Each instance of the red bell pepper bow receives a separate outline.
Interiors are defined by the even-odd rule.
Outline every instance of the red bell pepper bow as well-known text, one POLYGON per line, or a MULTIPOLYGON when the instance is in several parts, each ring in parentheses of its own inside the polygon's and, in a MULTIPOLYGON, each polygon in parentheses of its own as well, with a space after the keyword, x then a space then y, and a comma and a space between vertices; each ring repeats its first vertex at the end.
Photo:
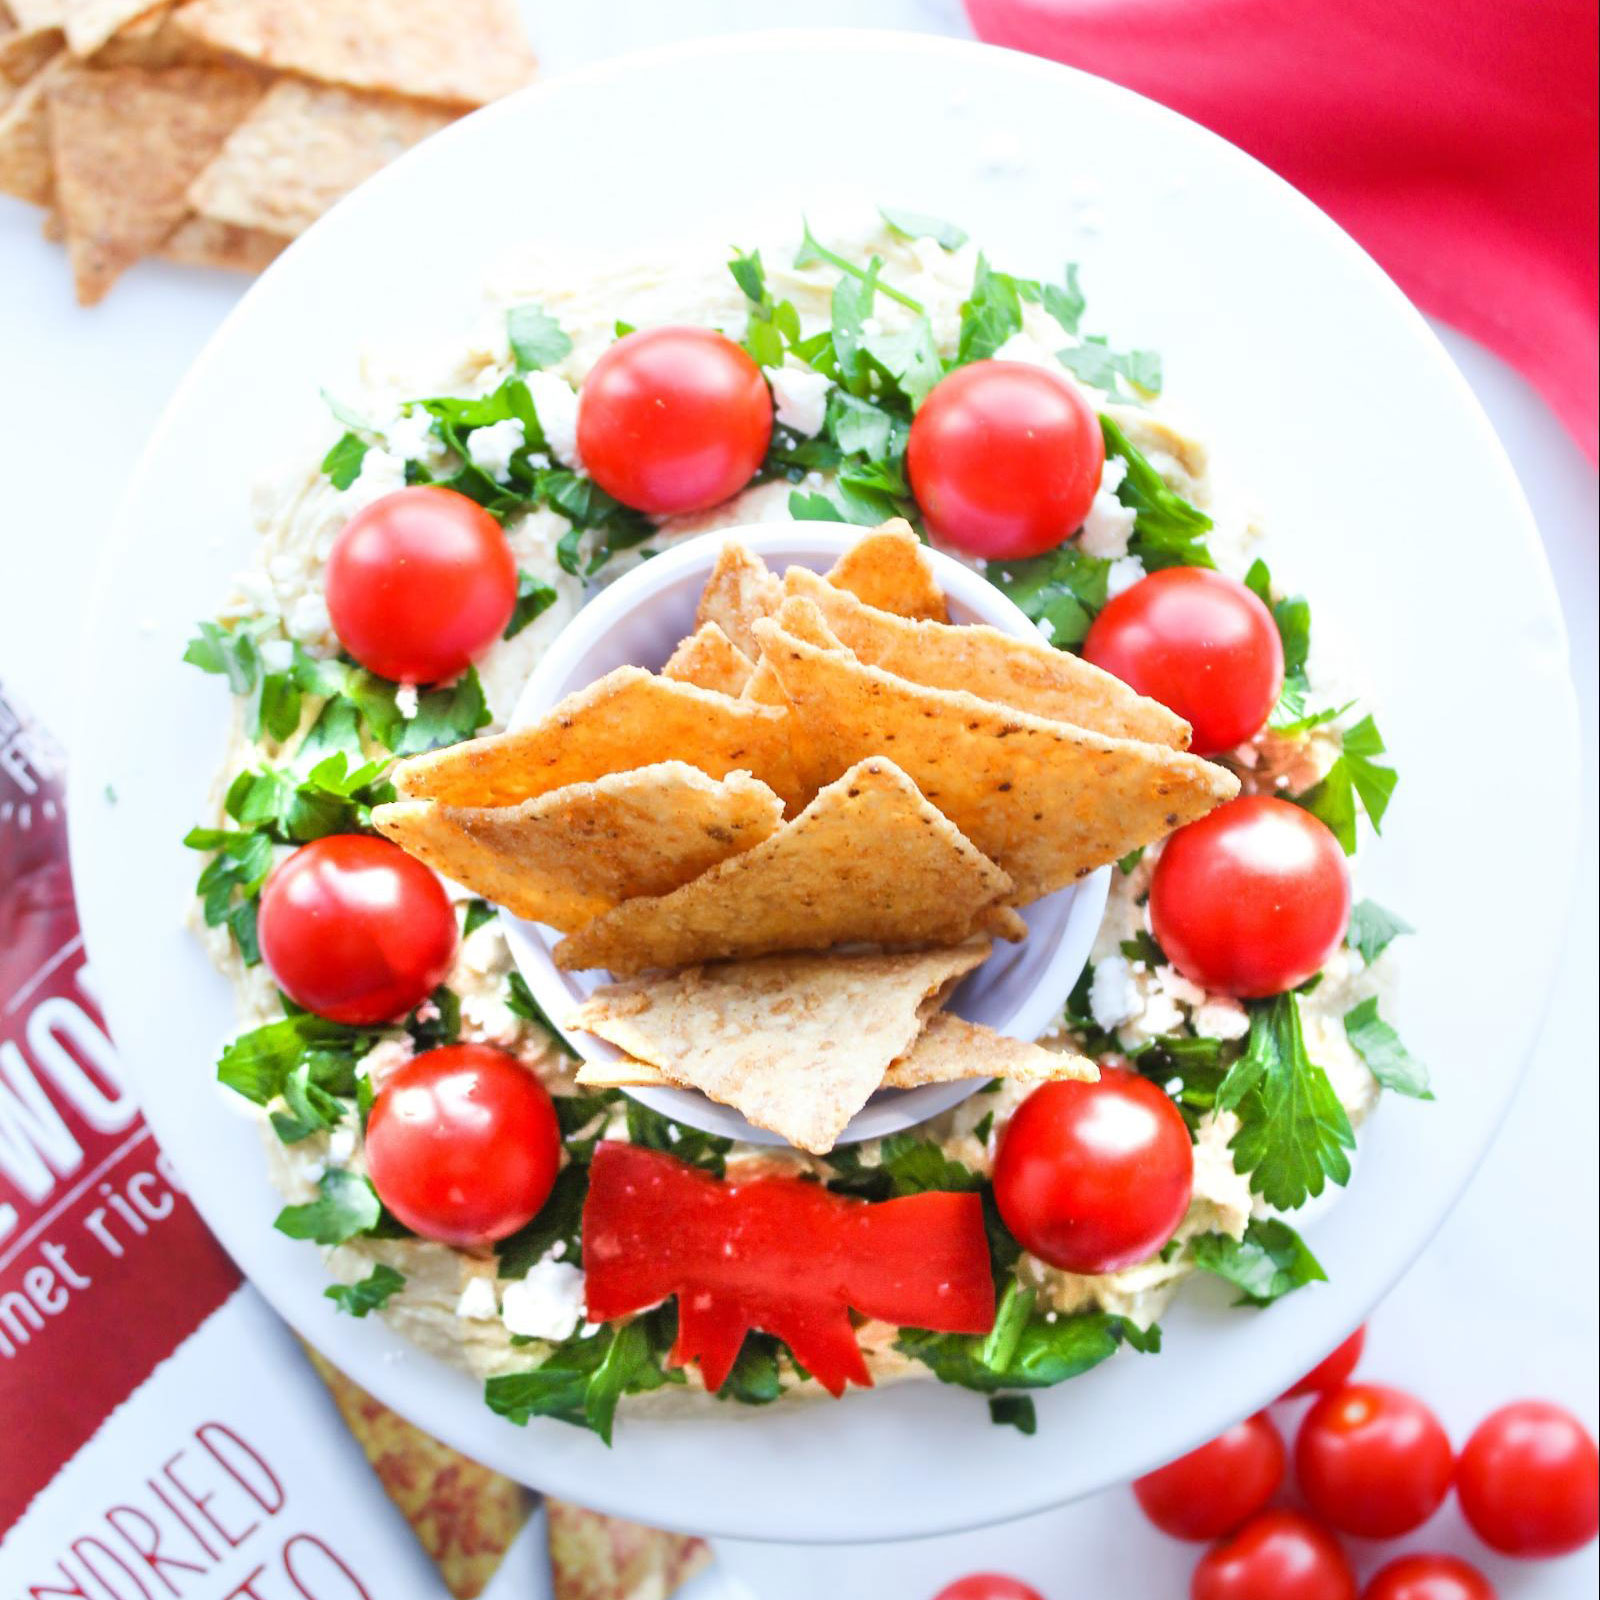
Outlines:
POLYGON ((594 1152, 582 1226, 586 1311, 591 1321, 608 1321, 648 1309, 675 1294, 678 1298, 678 1336, 669 1360, 675 1366, 698 1360, 707 1390, 717 1391, 730 1373, 747 1332, 758 1328, 784 1341, 800 1364, 836 1397, 849 1382, 872 1385, 848 1311, 900 1325, 953 1333, 984 1334, 994 1326, 995 1302, 981 1200, 973 1193, 932 1192, 874 1204, 835 1195, 816 1183, 781 1176, 722 1182, 672 1157, 620 1141, 603 1141, 594 1152))

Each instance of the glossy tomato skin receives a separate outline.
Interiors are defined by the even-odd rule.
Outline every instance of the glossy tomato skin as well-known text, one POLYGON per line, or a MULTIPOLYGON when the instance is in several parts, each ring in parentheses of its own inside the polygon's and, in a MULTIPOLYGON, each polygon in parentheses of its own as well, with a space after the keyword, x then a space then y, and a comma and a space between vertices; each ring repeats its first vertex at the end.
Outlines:
POLYGON ((630 333, 605 350, 583 383, 579 403, 577 444, 585 467, 600 486, 629 507, 657 516, 707 509, 733 496, 747 485, 760 466, 774 426, 772 398, 760 370, 744 350, 716 331, 698 327, 670 326, 630 333))
POLYGON ((997 1573, 975 1573, 957 1580, 939 1591, 931 1600, 1044 1600, 1037 1590, 1017 1579, 997 1573))
POLYGON ((444 980, 458 944, 455 914, 439 880, 430 869, 384 839, 360 835, 332 835, 303 846, 274 869, 261 893, 258 932, 262 958, 280 987, 296 1004, 334 1021, 362 1027, 388 1021, 415 1008, 444 980))
POLYGON ((1295 1464, 1298 1481, 1314 1513, 1340 1532, 1370 1538, 1395 1538, 1419 1526, 1439 1508, 1449 1490, 1454 1470, 1454 1454, 1445 1430, 1431 1410, 1409 1394, 1383 1385, 1351 1384, 1323 1395, 1307 1413, 1296 1440, 1295 1464))
POLYGON ((1191 1453, 1133 1482, 1134 1493, 1147 1518, 1170 1537, 1206 1542, 1234 1531, 1266 1506, 1283 1481, 1287 1453, 1280 1433, 1264 1412, 1239 1423, 1191 1453))
POLYGON ((1030 364, 990 359, 960 367, 936 384, 914 417, 905 460, 913 494, 933 535, 972 556, 999 559, 1033 556, 1061 544, 1082 526, 1100 482, 1105 460, 1104 438, 1094 409, 1067 377, 1030 364))
POLYGON ((1253 737, 1265 724, 1283 685, 1284 661, 1280 634, 1270 612, 1258 597, 1240 582, 1204 567, 1173 567, 1150 574, 1108 602, 1094 620, 1082 649, 1086 659, 1163 704, 1191 724, 1193 753, 1206 757, 1230 750, 1253 737))
POLYGON ((502 636, 515 608, 518 580, 515 560, 496 519, 471 499, 441 486, 414 486, 395 491, 355 513, 337 537, 329 557, 325 586, 329 617, 342 644, 357 661, 381 677, 399 682, 430 684, 456 677, 502 636))
POLYGON ((1338 1542, 1322 1525, 1294 1510, 1273 1509, 1260 1512, 1233 1536, 1208 1550, 1196 1567, 1191 1583, 1191 1600, 1356 1600, 1357 1586, 1350 1564, 1338 1542))
POLYGON ((1269 996, 1294 988, 1315 974, 1338 947, 1345 934, 1351 907, 1351 879, 1340 845, 1323 822, 1291 802, 1268 796, 1241 796, 1178 831, 1166 841, 1152 877, 1149 908, 1154 936, 1177 971, 1206 989, 1242 998, 1269 996))
POLYGON ((508 1053, 479 1043, 429 1050, 401 1066, 378 1088, 364 1142, 370 1177, 385 1206, 418 1235, 462 1248, 485 1245, 514 1233, 536 1215, 548 1197, 560 1163, 561 1139, 550 1096, 534 1076, 508 1053))
POLYGON ((1017 1110, 1002 1138, 994 1170, 994 1195, 1006 1225, 1026 1250, 1048 1263, 1074 1273, 1099 1275, 1146 1259, 1166 1243, 1188 1210, 1193 1184, 1193 1153, 1187 1126, 1168 1095, 1136 1073, 1103 1067, 1098 1084, 1064 1080, 1036 1088, 1017 1110))
POLYGON ((1458 1494, 1466 1519, 1487 1545, 1505 1555, 1547 1559, 1577 1550, 1592 1541, 1600 1529, 1600 1457, 1595 1440, 1579 1420, 1563 1408, 1543 1401, 1523 1400, 1499 1409, 1477 1427, 1463 1450, 1458 1469, 1458 1494))
POLYGON ((1357 1328, 1354 1333, 1280 1396, 1281 1401, 1322 1393, 1343 1386, 1349 1379, 1359 1362, 1364 1348, 1366 1329, 1364 1325, 1357 1328))
POLYGON ((1497 1600, 1496 1589, 1478 1570, 1464 1561, 1446 1554, 1415 1554, 1402 1557, 1388 1564, 1375 1574, 1364 1591, 1362 1600, 1497 1600))

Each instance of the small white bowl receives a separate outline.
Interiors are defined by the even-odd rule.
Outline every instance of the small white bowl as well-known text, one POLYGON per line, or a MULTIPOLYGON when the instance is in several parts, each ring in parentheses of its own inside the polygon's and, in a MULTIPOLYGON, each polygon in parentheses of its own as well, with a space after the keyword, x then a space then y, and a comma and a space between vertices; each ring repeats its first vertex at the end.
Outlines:
MULTIPOLYGON (((530 724, 567 696, 624 664, 659 670, 682 638, 692 632, 701 591, 725 541, 738 538, 779 573, 795 563, 823 573, 860 538, 863 530, 830 523, 800 522, 728 528, 693 537, 648 560, 606 589, 576 615, 543 658, 518 700, 510 726, 530 724)), ((1030 935, 1021 945, 998 943, 991 957, 958 987, 948 1005, 957 1016, 1030 1041, 1057 1020, 1090 952, 1107 901, 1109 867, 1022 910, 1030 935)), ((599 972, 571 973, 557 968, 551 955, 561 936, 556 930, 500 913, 514 959, 537 1002, 585 1060, 614 1063, 623 1053, 591 1035, 566 1030, 564 1021, 607 977, 599 972)), ((876 1092, 839 1137, 841 1144, 884 1137, 946 1111, 979 1089, 982 1079, 876 1092)), ((1034 626, 1018 607, 979 574, 945 554, 928 551, 955 622, 982 622, 1023 638, 1038 638, 1034 626)), ((750 1143, 782 1145, 782 1137, 751 1125, 739 1113, 688 1089, 639 1088, 626 1091, 637 1100, 678 1122, 750 1143)))

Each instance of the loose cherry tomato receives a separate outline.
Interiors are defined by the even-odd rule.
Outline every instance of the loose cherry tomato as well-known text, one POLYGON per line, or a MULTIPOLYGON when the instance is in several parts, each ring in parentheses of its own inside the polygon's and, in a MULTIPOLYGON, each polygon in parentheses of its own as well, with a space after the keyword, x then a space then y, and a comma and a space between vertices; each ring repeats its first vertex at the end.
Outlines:
POLYGON ((1446 1432, 1431 1410, 1403 1391, 1372 1384, 1353 1384, 1323 1395, 1306 1414, 1296 1440, 1295 1463, 1298 1481, 1313 1510, 1338 1531, 1370 1538, 1394 1538, 1419 1526, 1439 1508, 1450 1488, 1455 1458, 1446 1432))
POLYGON ((1503 1554, 1546 1559, 1576 1550, 1593 1540, 1600 1529, 1600 1458, 1595 1440, 1578 1419, 1558 1405, 1526 1399, 1501 1408, 1479 1425, 1463 1449, 1458 1470, 1458 1493, 1466 1519, 1486 1544, 1503 1554))
POLYGON ((992 1573, 975 1573, 962 1578, 940 1590, 933 1600, 1044 1600, 1038 1591, 1017 1579, 1005 1575, 992 1573))
POLYGON ((331 835, 303 846, 272 871, 261 894, 257 932, 262 956, 280 987, 296 1004, 330 1020, 361 1026, 384 1022, 408 1012, 428 996, 447 973, 457 944, 456 918, 436 874, 387 840, 361 835, 331 835))
POLYGON ((1326 824, 1291 802, 1267 796, 1243 796, 1179 830, 1165 844, 1152 877, 1149 906, 1154 935, 1176 970, 1206 989, 1239 997, 1262 997, 1292 989, 1312 976, 1334 952, 1345 934, 1351 907, 1351 879, 1341 848, 1326 824))
POLYGON ((455 677, 502 636, 515 608, 518 580, 515 560, 497 522, 469 498, 439 486, 414 486, 387 495, 354 514, 334 543, 328 562, 325 587, 329 615, 338 638, 357 661, 385 679, 426 685, 455 677))
POLYGON ((1264 1412, 1242 1421, 1198 1449, 1135 1481, 1132 1487, 1142 1509, 1154 1525, 1174 1538, 1205 1541, 1233 1532, 1265 1506, 1282 1483, 1287 1453, 1280 1433, 1264 1412))
POLYGON ((1273 1509, 1261 1512, 1231 1537, 1216 1545, 1203 1556, 1191 1579, 1191 1600, 1356 1600, 1356 1581, 1347 1557, 1333 1536, 1319 1524, 1295 1510, 1273 1509))
POLYGON ((1164 1091, 1135 1073, 1104 1067, 1098 1083, 1063 1080, 1036 1088, 1016 1111, 1002 1138, 994 1171, 994 1193, 1004 1222, 1026 1250, 1054 1266, 1079 1274, 1102 1274, 1148 1259, 1166 1243, 1188 1210, 1193 1184, 1193 1147, 1183 1118, 1164 1091))
POLYGON ((536 1077, 508 1053, 479 1043, 428 1050, 397 1069, 376 1093, 364 1140, 369 1174, 382 1201, 406 1226, 424 1237, 459 1247, 483 1246, 517 1231, 537 1214, 550 1193, 560 1163, 561 1137, 550 1097, 536 1077))
POLYGON ((1271 613, 1258 597, 1238 581, 1206 568, 1174 567, 1150 574, 1108 602, 1093 622, 1083 646, 1084 657, 1169 708, 1192 724, 1191 750, 1204 757, 1229 750, 1253 737, 1263 727, 1282 689, 1284 663, 1281 639, 1271 613))
POLYGON ((733 496, 751 480, 765 455, 773 425, 773 400, 760 370, 740 346, 711 329, 672 325, 628 334, 606 350, 591 370, 580 393, 577 441, 582 461, 597 483, 622 503, 655 516, 709 508, 733 496))
POLYGON ((1356 1368, 1364 1348, 1366 1330, 1364 1324, 1280 1396, 1282 1401, 1325 1392, 1343 1386, 1356 1368))
POLYGON ((1402 1557, 1383 1567, 1370 1581, 1363 1594, 1363 1600, 1497 1600, 1495 1587, 1475 1568, 1454 1556, 1442 1554, 1416 1554, 1402 1557))
POLYGON ((984 359, 956 369, 935 386, 917 413, 909 435, 906 460, 911 488, 932 534, 971 555, 994 559, 1029 557, 1061 544, 1082 526, 1100 482, 1105 460, 1104 439, 1094 409, 1067 377, 1027 363, 984 359))

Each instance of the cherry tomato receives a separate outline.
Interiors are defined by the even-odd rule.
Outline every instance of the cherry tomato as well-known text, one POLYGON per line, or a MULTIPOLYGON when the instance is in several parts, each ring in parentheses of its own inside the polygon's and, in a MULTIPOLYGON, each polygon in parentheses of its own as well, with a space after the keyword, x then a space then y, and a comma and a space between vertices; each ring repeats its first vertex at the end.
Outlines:
POLYGON ((774 426, 772 398, 760 370, 742 348, 715 331, 698 327, 672 326, 633 332, 610 346, 591 369, 580 393, 577 441, 582 461, 596 482, 622 503, 655 516, 704 509, 724 501, 746 486, 761 465, 774 426))
POLYGON ((1146 1259, 1165 1245, 1189 1208, 1193 1182, 1193 1147, 1183 1118, 1164 1091, 1133 1072, 1103 1067, 1098 1084, 1065 1080, 1036 1088, 1016 1111, 1002 1138, 994 1173, 995 1197, 1005 1223, 1026 1250, 1054 1266, 1079 1274, 1104 1274, 1146 1259))
POLYGON ((1439 1508, 1450 1488, 1455 1458, 1446 1432, 1430 1409, 1403 1391, 1374 1384, 1353 1384, 1322 1395, 1307 1413, 1296 1440, 1295 1465, 1300 1486, 1313 1510, 1338 1531, 1370 1538, 1394 1538, 1419 1526, 1439 1508))
POLYGON ((435 873, 387 840, 361 835, 331 835, 303 846, 274 870, 261 891, 257 934, 263 959, 282 990, 298 1005, 330 1020, 361 1026, 384 1022, 408 1012, 428 996, 447 973, 457 945, 456 919, 449 900, 435 873))
POLYGON ((560 1162, 561 1138, 550 1096, 532 1073, 507 1053, 484 1044, 463 1044, 426 1051, 397 1069, 376 1093, 364 1140, 369 1174, 382 1202, 409 1228, 424 1237, 459 1247, 482 1246, 516 1232, 537 1214, 550 1193, 560 1162))
POLYGON ((1134 1493, 1148 1519, 1165 1533, 1178 1539, 1208 1541, 1234 1531, 1265 1506, 1282 1483, 1287 1453, 1280 1433, 1263 1412, 1233 1426, 1204 1446, 1133 1482, 1134 1493))
POLYGON ((962 1578, 940 1590, 933 1600, 1044 1600, 1037 1590, 1015 1578, 996 1573, 975 1573, 962 1578))
POLYGON ((1191 1600, 1356 1600, 1356 1581, 1347 1557, 1331 1533, 1310 1518, 1294 1510, 1270 1509, 1259 1513, 1230 1538, 1214 1546, 1201 1559, 1191 1580, 1191 1600))
POLYGON ((1287 1400, 1313 1394, 1320 1394, 1342 1386, 1346 1383, 1357 1366, 1364 1348, 1366 1330, 1364 1324, 1280 1396, 1280 1400, 1287 1400))
POLYGON ((515 608, 518 580, 515 560, 498 524, 488 512, 467 497, 438 486, 416 486, 394 491, 354 514, 337 537, 326 568, 326 602, 335 633, 352 656, 371 671, 389 680, 426 684, 455 677, 502 636, 515 608))
POLYGON ((1314 975, 1343 940, 1351 908, 1350 876, 1341 848, 1326 824, 1291 802, 1268 796, 1242 796, 1178 831, 1166 842, 1152 876, 1149 905, 1154 935, 1175 969, 1205 989, 1239 997, 1262 997, 1292 989, 1314 975))
POLYGON ((1495 1587, 1475 1568, 1454 1556, 1442 1554, 1415 1554, 1401 1557, 1382 1568, 1370 1581, 1363 1594, 1363 1600, 1497 1600, 1495 1587))
POLYGON ((1595 1440, 1576 1417, 1557 1405, 1526 1399, 1500 1408, 1478 1426, 1463 1449, 1458 1470, 1458 1493, 1466 1519, 1486 1544, 1503 1554, 1521 1557, 1549 1558, 1577 1550, 1593 1540, 1600 1529, 1600 1459, 1595 1440))
POLYGON ((956 369, 934 387, 917 413, 909 435, 906 460, 911 489, 932 533, 970 555, 998 559, 1033 556, 1060 544, 1082 526, 1099 485, 1105 461, 1104 439, 1094 410, 1070 380, 1038 366, 1010 361, 983 360, 956 369))
POLYGON ((1252 738, 1263 727, 1282 689, 1284 663, 1281 639, 1271 613, 1258 597, 1238 581, 1203 567, 1174 567, 1150 574, 1108 602, 1093 622, 1083 646, 1084 657, 1185 718, 1192 726, 1191 750, 1204 757, 1224 752, 1252 738))

